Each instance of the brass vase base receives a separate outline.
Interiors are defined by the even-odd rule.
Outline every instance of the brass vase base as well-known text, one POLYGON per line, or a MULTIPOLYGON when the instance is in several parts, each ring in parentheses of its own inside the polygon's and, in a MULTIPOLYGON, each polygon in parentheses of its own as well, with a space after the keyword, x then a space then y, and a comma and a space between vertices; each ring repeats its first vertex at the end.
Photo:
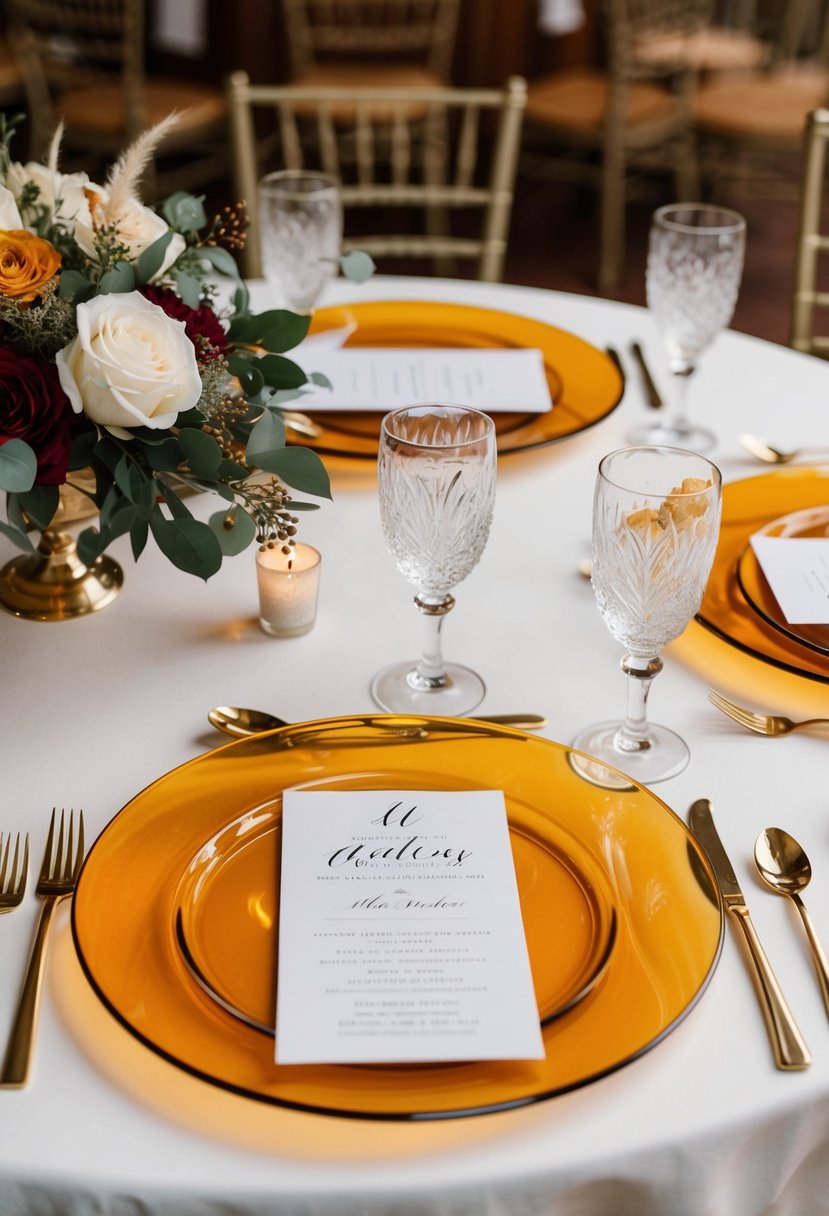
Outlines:
POLYGON ((65 532, 48 529, 43 532, 36 554, 16 557, 0 570, 0 607, 20 618, 45 621, 72 619, 95 612, 109 604, 119 593, 123 584, 123 570, 114 560, 103 555, 89 568, 77 556, 75 537, 65 532))

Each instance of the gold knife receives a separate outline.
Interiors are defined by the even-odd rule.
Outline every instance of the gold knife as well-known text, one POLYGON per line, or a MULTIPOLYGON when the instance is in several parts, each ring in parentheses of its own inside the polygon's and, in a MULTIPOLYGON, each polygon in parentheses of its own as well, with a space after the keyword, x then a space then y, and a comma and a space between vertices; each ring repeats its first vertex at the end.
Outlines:
POLYGON ((811 1054, 795 1022, 770 963, 759 940, 734 871, 714 824, 709 799, 699 799, 691 807, 689 813, 690 827, 707 855, 714 872, 726 908, 733 916, 745 935, 758 993, 776 1065, 780 1070, 803 1070, 812 1063, 811 1054))
POLYGON ((638 365, 649 406, 655 409, 663 408, 664 403, 651 374, 642 347, 637 341, 630 343, 630 350, 638 365))

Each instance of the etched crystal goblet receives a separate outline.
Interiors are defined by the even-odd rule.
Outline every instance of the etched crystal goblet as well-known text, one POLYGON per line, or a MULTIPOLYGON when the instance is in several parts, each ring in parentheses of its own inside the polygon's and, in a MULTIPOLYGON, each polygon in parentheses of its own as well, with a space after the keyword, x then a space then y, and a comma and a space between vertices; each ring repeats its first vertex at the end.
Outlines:
POLYGON ((338 272, 343 230, 343 212, 339 184, 335 178, 323 173, 298 170, 286 170, 269 174, 260 181, 258 189, 259 223, 263 274, 283 306, 296 313, 311 312, 325 286, 338 272))
POLYGON ((593 584, 598 608, 610 632, 628 650, 620 665, 628 678, 628 712, 624 721, 606 721, 584 729, 572 743, 575 748, 619 769, 646 785, 674 776, 688 765, 688 746, 675 732, 647 720, 647 702, 651 683, 663 666, 659 653, 682 632, 699 607, 717 546, 721 506, 721 474, 713 463, 693 452, 665 447, 631 447, 608 454, 600 462, 595 489, 593 515, 593 584))
POLYGON ((732 319, 741 280, 745 247, 746 223, 742 216, 733 210, 706 204, 679 204, 662 207, 654 213, 650 231, 646 278, 647 302, 663 341, 676 387, 676 403, 673 416, 637 427, 628 437, 631 444, 665 444, 705 453, 715 445, 716 437, 711 431, 691 423, 686 410, 689 382, 700 356, 732 319))
POLYGON ((482 701, 486 689, 482 678, 467 667, 444 661, 441 648, 441 632, 444 619, 455 603, 450 591, 473 570, 488 540, 494 505, 497 455, 493 420, 476 409, 446 404, 419 404, 396 409, 383 418, 378 459, 380 517, 387 545, 401 573, 417 588, 415 603, 421 613, 425 632, 421 659, 397 663, 380 671, 371 682, 371 693, 378 706, 391 712, 460 715, 470 712, 482 701))

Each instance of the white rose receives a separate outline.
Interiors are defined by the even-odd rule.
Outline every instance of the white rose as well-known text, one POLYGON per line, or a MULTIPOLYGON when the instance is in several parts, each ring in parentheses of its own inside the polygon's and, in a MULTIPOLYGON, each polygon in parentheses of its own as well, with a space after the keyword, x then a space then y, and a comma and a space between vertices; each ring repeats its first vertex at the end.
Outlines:
POLYGON ((0 186, 0 230, 19 230, 23 228, 23 224, 19 212, 14 196, 10 190, 4 186, 0 186))
POLYGON ((7 185, 19 203, 25 187, 31 183, 37 187, 38 192, 35 207, 45 207, 54 221, 60 222, 71 234, 77 221, 83 220, 89 225, 90 217, 85 188, 89 183, 88 175, 84 173, 62 174, 36 162, 30 162, 24 165, 16 161, 9 168, 6 178, 7 185))
MULTIPOLYGON (((106 192, 101 187, 89 187, 87 194, 92 197, 91 205, 99 224, 103 223, 116 229, 118 241, 127 248, 127 260, 134 262, 148 248, 169 230, 169 226, 162 217, 136 199, 127 200, 117 216, 108 216, 106 209, 108 200, 106 192)), ((80 219, 76 225, 74 235, 79 247, 91 258, 95 257, 95 229, 93 225, 93 217, 88 214, 85 220, 80 219)), ((161 277, 177 259, 186 247, 185 239, 180 233, 174 233, 167 247, 162 265, 153 277, 153 281, 161 277)))
POLYGON ((132 438, 126 427, 144 426, 160 430, 174 425, 178 413, 197 405, 202 389, 194 348, 185 331, 185 324, 168 316, 163 310, 138 292, 103 294, 77 306, 78 335, 55 356, 61 384, 75 412, 83 414, 121 438, 132 438))

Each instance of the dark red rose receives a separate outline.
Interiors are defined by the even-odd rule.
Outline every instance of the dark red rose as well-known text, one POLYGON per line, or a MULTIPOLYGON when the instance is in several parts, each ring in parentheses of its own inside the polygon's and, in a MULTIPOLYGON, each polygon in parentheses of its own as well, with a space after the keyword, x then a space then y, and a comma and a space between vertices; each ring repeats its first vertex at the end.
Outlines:
POLYGON ((14 438, 24 440, 34 450, 37 460, 36 485, 61 485, 66 479, 75 416, 60 383, 56 366, 35 356, 17 349, 0 345, 0 445, 14 438))
POLYGON ((177 320, 184 321, 186 334, 194 345, 197 361, 202 364, 213 361, 229 352, 230 348, 227 337, 219 319, 213 309, 205 304, 194 310, 184 303, 174 291, 158 288, 148 285, 142 289, 146 298, 163 309, 168 315, 177 320))

